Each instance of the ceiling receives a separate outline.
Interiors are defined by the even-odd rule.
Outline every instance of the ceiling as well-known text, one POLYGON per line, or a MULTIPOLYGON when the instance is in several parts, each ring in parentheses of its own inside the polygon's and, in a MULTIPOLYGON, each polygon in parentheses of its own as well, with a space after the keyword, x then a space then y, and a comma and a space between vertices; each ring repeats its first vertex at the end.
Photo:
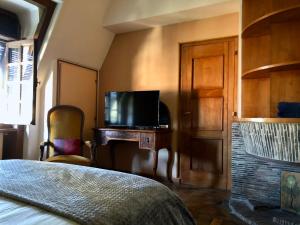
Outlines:
POLYGON ((241 7, 241 0, 162 0, 111 0, 111 4, 105 16, 104 23, 104 27, 105 27, 115 33, 121 33, 138 30, 178 23, 218 16, 231 13, 239 12, 241 7))
MULTIPOLYGON (((158 0, 110 0, 108 9, 104 18, 103 26, 111 31, 115 33, 121 33, 154 27, 207 18, 237 12, 239 12, 240 8, 241 0, 158 0)), ((22 38, 33 38, 40 19, 41 9, 25 0, 0 0, 0 8, 13 12, 19 17, 22 29, 22 38)))

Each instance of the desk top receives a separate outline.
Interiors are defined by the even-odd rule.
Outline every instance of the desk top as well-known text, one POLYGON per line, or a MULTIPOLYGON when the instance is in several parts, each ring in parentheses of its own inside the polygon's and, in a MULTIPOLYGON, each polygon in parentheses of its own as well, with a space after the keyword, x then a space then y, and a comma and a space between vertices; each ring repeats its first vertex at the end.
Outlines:
POLYGON ((144 133, 165 132, 172 132, 172 129, 165 128, 151 129, 134 129, 118 128, 94 128, 94 130, 107 131, 114 131, 123 132, 121 131, 126 132, 137 132, 144 133))
POLYGON ((10 133, 17 132, 17 129, 15 128, 0 128, 0 133, 10 133))

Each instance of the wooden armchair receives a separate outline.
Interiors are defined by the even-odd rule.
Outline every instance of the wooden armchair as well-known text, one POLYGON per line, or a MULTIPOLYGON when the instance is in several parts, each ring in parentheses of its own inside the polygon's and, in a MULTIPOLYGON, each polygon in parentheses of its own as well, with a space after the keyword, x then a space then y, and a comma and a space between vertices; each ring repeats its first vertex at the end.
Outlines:
POLYGON ((46 146, 46 161, 53 162, 57 162, 89 166, 94 165, 93 153, 93 149, 89 141, 84 142, 82 137, 84 122, 84 114, 82 110, 76 107, 68 105, 60 105, 54 107, 50 109, 47 116, 48 136, 48 141, 41 143, 40 148, 41 153, 40 158, 41 162, 44 158, 44 152, 46 146), (90 150, 90 158, 83 157, 83 148, 84 144, 88 146, 90 150))

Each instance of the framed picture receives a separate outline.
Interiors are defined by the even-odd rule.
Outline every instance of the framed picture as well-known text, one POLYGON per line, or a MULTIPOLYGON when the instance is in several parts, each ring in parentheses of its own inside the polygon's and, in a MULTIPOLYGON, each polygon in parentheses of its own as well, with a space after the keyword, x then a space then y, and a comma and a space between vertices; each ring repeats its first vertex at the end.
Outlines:
POLYGON ((289 211, 297 214, 300 215, 300 173, 286 171, 282 171, 281 178, 281 209, 289 211))

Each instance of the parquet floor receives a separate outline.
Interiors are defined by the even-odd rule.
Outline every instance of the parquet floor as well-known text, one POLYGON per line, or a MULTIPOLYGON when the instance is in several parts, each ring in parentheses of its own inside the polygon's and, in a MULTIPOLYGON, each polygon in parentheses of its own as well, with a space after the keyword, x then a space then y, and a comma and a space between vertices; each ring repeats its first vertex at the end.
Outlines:
POLYGON ((208 189, 200 189, 185 185, 171 184, 163 183, 178 194, 184 202, 192 214, 198 225, 243 225, 245 224, 239 221, 229 213, 226 202, 229 199, 230 193, 225 191, 220 190, 208 189))

